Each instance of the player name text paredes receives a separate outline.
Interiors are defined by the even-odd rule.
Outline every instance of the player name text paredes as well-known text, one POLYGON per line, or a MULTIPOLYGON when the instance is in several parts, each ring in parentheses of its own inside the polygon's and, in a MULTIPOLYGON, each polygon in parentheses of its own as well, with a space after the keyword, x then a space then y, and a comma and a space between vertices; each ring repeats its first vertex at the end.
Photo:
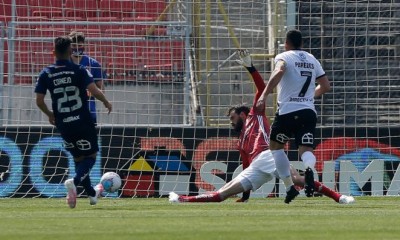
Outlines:
POLYGON ((295 62, 295 66, 299 68, 303 68, 314 69, 314 64, 305 62, 295 62))

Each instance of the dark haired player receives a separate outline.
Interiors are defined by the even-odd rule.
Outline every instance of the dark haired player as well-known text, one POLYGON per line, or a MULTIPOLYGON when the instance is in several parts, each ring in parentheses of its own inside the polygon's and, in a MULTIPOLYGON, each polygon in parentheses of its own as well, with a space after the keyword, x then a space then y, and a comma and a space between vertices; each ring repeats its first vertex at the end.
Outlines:
POLYGON ((93 188, 90 179, 89 174, 94 164, 98 150, 97 132, 92 118, 91 118, 87 103, 88 99, 86 89, 94 96, 101 101, 110 113, 112 109, 112 105, 94 83, 91 74, 82 66, 74 64, 70 61, 71 51, 71 39, 68 37, 57 37, 55 40, 55 46, 54 53, 56 57, 56 63, 43 69, 38 78, 35 89, 36 97, 36 103, 40 110, 47 115, 51 124, 56 126, 64 141, 64 146, 74 157, 76 176, 72 179, 65 180, 65 186, 68 192, 67 197, 67 202, 70 208, 76 207, 76 188, 79 184, 83 186, 90 199, 90 204, 93 205, 97 203, 97 198, 103 190, 100 184, 93 188), (52 107, 52 112, 45 102, 45 95, 48 90, 50 92, 52 107))
MULTIPOLYGON (((242 105, 232 107, 228 110, 228 114, 231 124, 235 131, 240 132, 238 147, 243 163, 243 171, 235 178, 217 191, 196 196, 180 196, 175 193, 171 192, 169 196, 169 201, 174 203, 191 202, 220 202, 229 197, 244 192, 243 196, 239 201, 244 202, 248 199, 250 190, 256 190, 264 184, 277 176, 275 162, 269 147, 269 126, 268 121, 265 115, 265 107, 258 110, 254 107, 265 87, 264 81, 252 64, 251 57, 247 51, 239 51, 240 60, 238 62, 246 67, 251 74, 257 89, 252 109, 242 105)), ((349 204, 355 201, 353 197, 342 195, 339 194, 316 181, 315 184, 317 191, 333 199, 337 202, 343 204, 349 204)), ((291 173, 296 186, 304 187, 304 180, 293 167, 291 173)), ((291 199, 286 196, 285 203, 289 203, 291 199)))
POLYGON ((299 193, 294 187, 290 173, 290 165, 289 160, 284 151, 284 144, 293 136, 298 147, 299 155, 305 166, 305 192, 307 197, 312 197, 315 189, 314 180, 314 170, 316 159, 313 153, 314 136, 317 120, 316 110, 314 104, 314 97, 318 97, 330 90, 330 83, 319 61, 311 54, 302 50, 302 35, 300 31, 296 30, 287 31, 285 45, 285 52, 278 54, 275 58, 275 68, 271 75, 267 85, 257 103, 257 110, 265 109, 265 100, 275 87, 277 87, 278 98, 277 96, 278 110, 271 128, 270 144, 270 148, 276 163, 276 167, 279 175, 285 184, 290 201, 296 197, 299 193))

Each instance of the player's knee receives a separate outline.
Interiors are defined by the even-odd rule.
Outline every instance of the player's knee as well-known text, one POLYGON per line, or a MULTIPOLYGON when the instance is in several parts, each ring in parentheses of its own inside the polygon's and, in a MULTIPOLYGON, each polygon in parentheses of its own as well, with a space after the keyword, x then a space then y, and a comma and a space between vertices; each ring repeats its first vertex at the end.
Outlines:
POLYGON ((316 158, 314 154, 310 151, 308 151, 304 152, 301 156, 301 158, 306 168, 308 167, 313 168, 315 167, 316 162, 316 158))
POLYGON ((286 154, 284 151, 284 149, 278 149, 274 150, 271 150, 271 152, 276 162, 276 156, 279 156, 283 154, 287 155, 286 154))

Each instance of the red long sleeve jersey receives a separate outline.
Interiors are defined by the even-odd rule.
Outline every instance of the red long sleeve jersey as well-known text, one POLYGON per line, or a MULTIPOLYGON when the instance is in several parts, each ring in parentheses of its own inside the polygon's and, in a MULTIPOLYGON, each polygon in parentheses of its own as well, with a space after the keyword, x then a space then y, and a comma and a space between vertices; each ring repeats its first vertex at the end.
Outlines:
POLYGON ((251 108, 244 125, 239 138, 238 145, 238 149, 240 153, 242 160, 243 165, 243 169, 247 168, 256 156, 261 152, 269 149, 269 139, 270 127, 267 119, 265 115, 265 107, 262 111, 258 111, 255 107, 258 100, 266 86, 263 79, 258 72, 253 67, 248 69, 251 74, 257 89, 252 108, 251 108))

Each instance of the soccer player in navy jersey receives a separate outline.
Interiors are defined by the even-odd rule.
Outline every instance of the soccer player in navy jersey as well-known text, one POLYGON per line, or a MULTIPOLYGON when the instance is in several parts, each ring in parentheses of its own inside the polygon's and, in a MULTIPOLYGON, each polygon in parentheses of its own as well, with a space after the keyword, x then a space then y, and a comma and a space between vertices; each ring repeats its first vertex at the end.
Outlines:
MULTIPOLYGON (((72 40, 72 53, 71 58, 74 63, 84 66, 92 75, 95 83, 100 90, 104 91, 104 85, 103 80, 106 79, 106 74, 102 69, 101 65, 98 61, 91 57, 85 54, 85 38, 84 34, 80 32, 73 31, 68 35, 72 40)), ((96 125, 97 125, 96 105, 95 98, 89 94, 89 100, 88 102, 91 115, 96 125)))
POLYGON ((94 206, 97 202, 97 197, 102 193, 102 187, 100 183, 93 189, 89 174, 95 162, 97 153, 99 149, 96 129, 87 104, 88 99, 87 90, 95 97, 103 103, 110 113, 113 107, 101 91, 95 84, 91 75, 85 67, 75 64, 70 61, 71 51, 71 38, 67 37, 57 37, 55 40, 55 46, 54 53, 56 57, 56 63, 43 69, 38 78, 35 89, 36 97, 36 103, 40 110, 47 115, 51 124, 56 126, 64 141, 64 146, 66 150, 70 152, 74 159, 75 165, 75 174, 74 178, 66 180, 64 184, 67 190, 67 202, 70 208, 76 207, 76 196, 77 198, 76 186, 81 185, 83 186, 90 199, 90 204, 94 206), (50 110, 45 102, 46 91, 50 91, 52 110, 50 110))
MULTIPOLYGON (((231 107, 228 112, 231 124, 235 131, 240 132, 239 142, 237 146, 241 156, 244 170, 235 178, 217 191, 196 196, 180 196, 173 192, 169 193, 169 202, 220 202, 229 197, 244 192, 243 197, 238 201, 243 202, 248 200, 250 194, 249 190, 257 190, 265 183, 278 176, 273 156, 269 148, 269 126, 268 121, 265 115, 265 107, 259 109, 255 108, 259 98, 266 87, 263 79, 252 63, 249 52, 241 49, 239 52, 240 59, 238 62, 244 66, 251 74, 257 89, 252 108, 242 105, 231 107)), ((337 202, 343 204, 353 203, 355 201, 353 197, 339 194, 323 185, 317 181, 314 181, 317 191, 333 199, 337 202)), ((305 183, 304 177, 300 176, 298 172, 292 166, 291 171, 293 181, 297 187, 304 187, 305 183)), ((286 196, 285 203, 289 203, 291 199, 286 196)))

